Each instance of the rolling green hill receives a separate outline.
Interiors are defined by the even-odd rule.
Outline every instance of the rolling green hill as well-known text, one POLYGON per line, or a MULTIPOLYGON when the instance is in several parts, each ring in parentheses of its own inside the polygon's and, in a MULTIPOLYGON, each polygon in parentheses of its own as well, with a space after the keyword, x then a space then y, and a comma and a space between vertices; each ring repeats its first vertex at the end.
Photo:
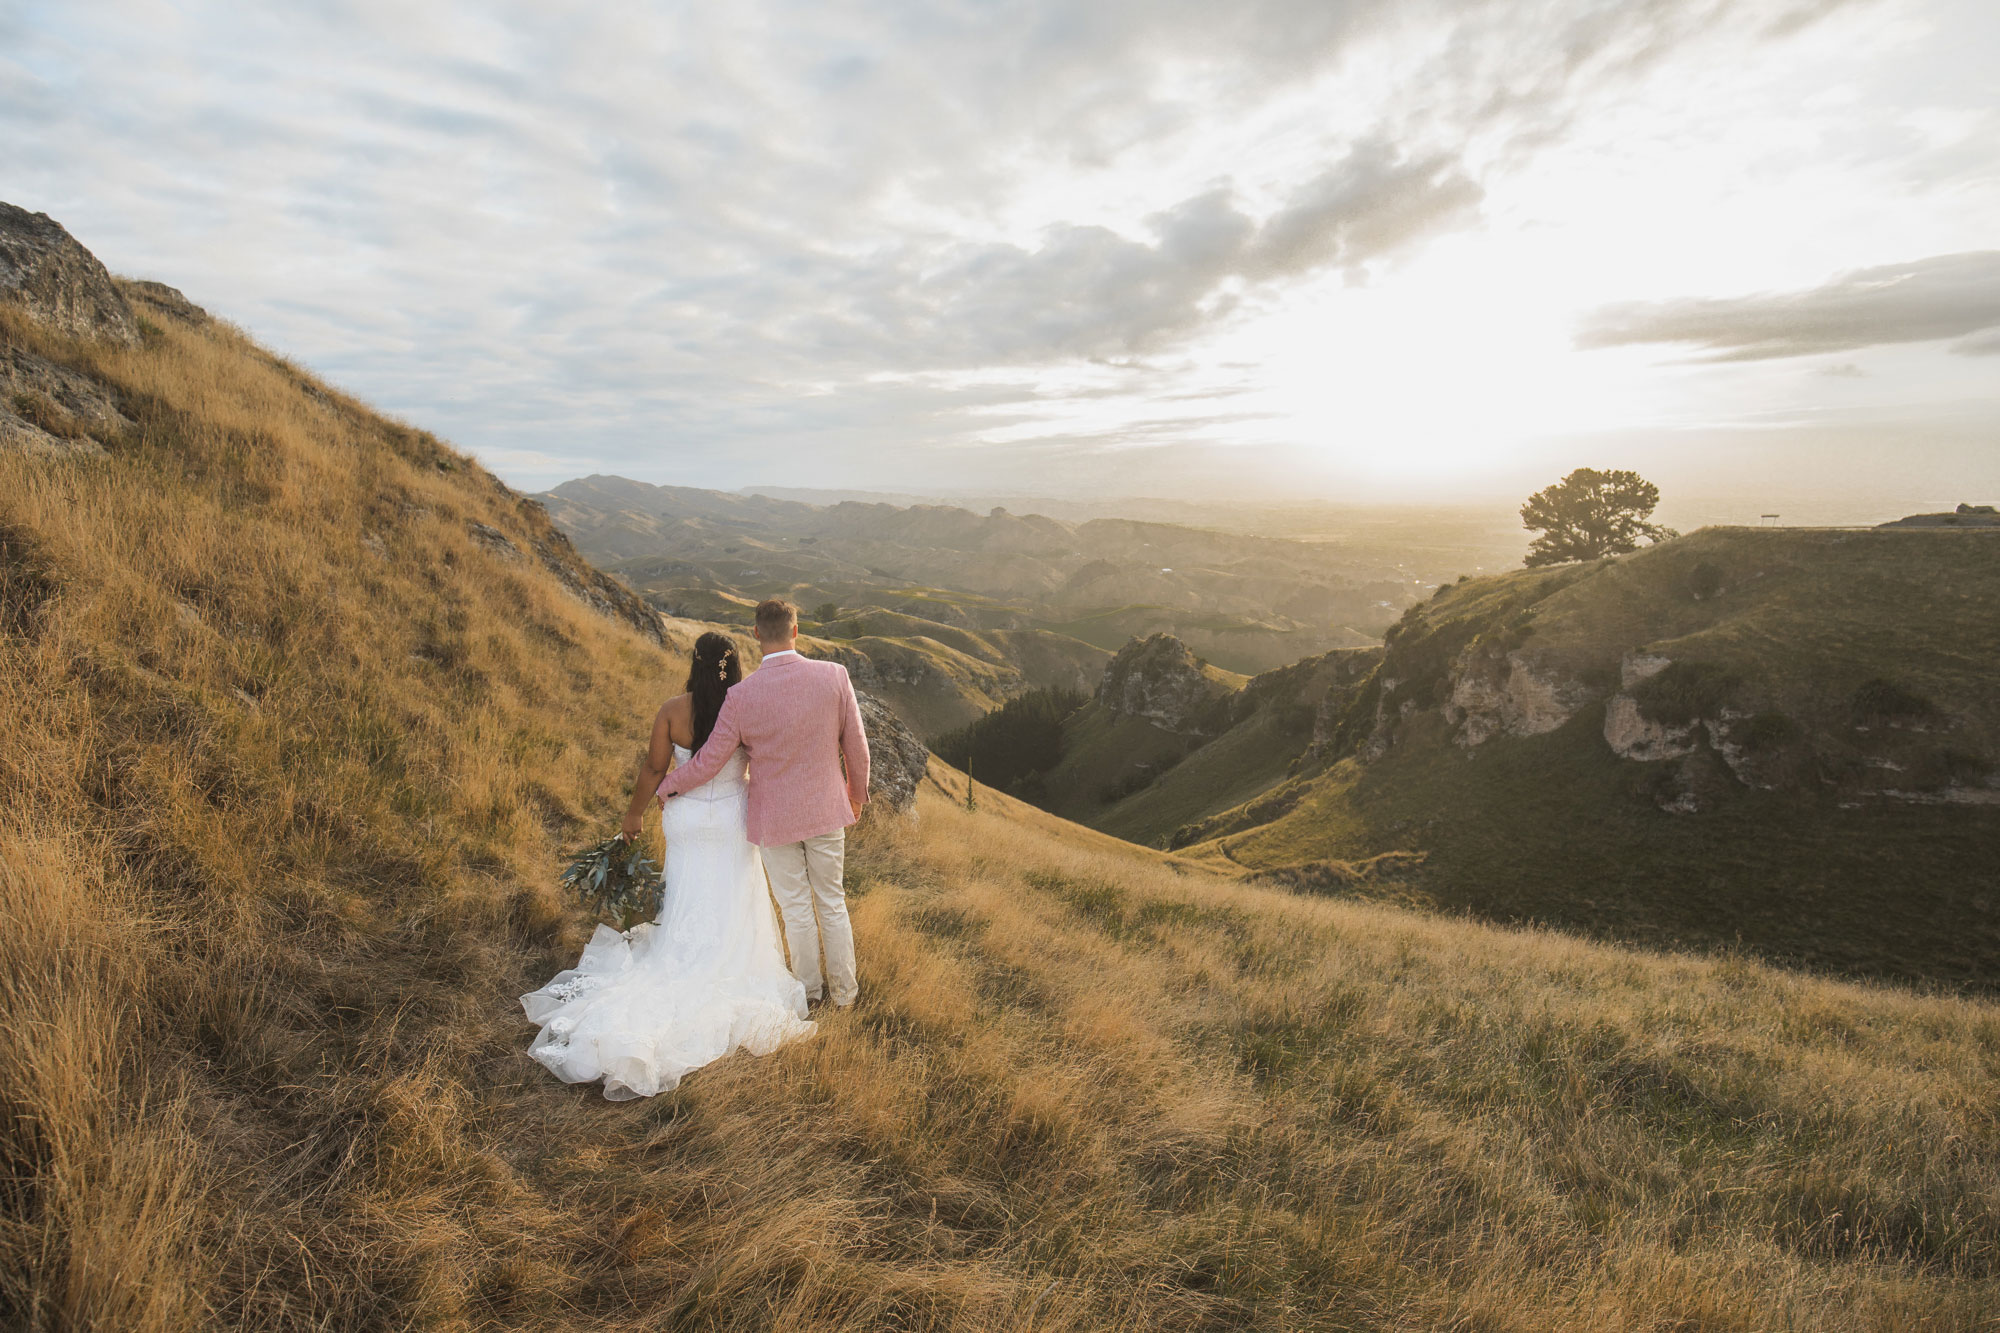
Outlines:
POLYGON ((1200 860, 1309 877, 1311 862, 1412 850, 1427 858, 1408 892, 1417 900, 1502 921, 1538 920, 1653 944, 1731 946, 1845 973, 1924 979, 1991 990, 2000 982, 2000 543, 1980 531, 1918 530, 1852 532, 1712 529, 1617 559, 1475 579, 1442 590, 1392 629, 1381 666, 1338 715, 1322 718, 1305 770, 1249 803, 1182 828, 1172 840, 1200 860))

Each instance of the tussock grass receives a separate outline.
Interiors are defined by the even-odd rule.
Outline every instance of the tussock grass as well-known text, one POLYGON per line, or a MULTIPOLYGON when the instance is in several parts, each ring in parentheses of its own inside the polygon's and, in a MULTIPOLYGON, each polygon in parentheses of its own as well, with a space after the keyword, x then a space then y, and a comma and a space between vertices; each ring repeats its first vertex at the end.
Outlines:
POLYGON ((611 1105, 530 1063, 514 998, 572 960, 590 926, 552 894, 558 850, 613 816, 643 728, 681 663, 469 527, 481 523, 526 552, 545 520, 436 440, 372 414, 221 328, 166 327, 127 353, 72 347, 7 322, 0 333, 111 384, 138 428, 95 464, 0 457, 0 721, 0 1325, 41 1329, 1603 1329, 1976 1329, 2000 1322, 2000 1010, 1990 1003, 1796 976, 1743 960, 1655 955, 1232 883, 986 792, 967 814, 956 775, 935 766, 914 823, 868 828, 850 854, 863 1001, 770 1059, 724 1059, 663 1098, 611 1105))

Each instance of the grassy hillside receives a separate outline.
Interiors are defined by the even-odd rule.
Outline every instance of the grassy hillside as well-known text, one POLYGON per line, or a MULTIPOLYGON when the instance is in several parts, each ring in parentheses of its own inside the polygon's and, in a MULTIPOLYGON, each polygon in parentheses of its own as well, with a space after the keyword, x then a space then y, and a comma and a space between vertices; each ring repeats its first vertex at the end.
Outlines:
POLYGON ((1174 830, 1215 811, 1235 808, 1283 781, 1310 738, 1310 713, 1305 728, 1298 727, 1298 718, 1281 709, 1258 709, 1248 719, 1174 763, 1149 784, 1089 815, 1085 822, 1122 838, 1148 845, 1162 845, 1174 830))
POLYGON ((952 775, 936 769, 915 819, 858 836, 851 871, 864 989, 857 1009, 768 1060, 726 1059, 664 1098, 612 1105, 529 1062, 516 997, 572 961, 591 924, 553 895, 556 851, 610 821, 651 711, 681 668, 584 568, 550 556, 539 512, 432 438, 373 414, 221 327, 156 321, 143 346, 118 352, 47 337, 0 314, 0 337, 108 387, 132 423, 94 460, 0 453, 0 1156, 0 1327, 57 1330, 1021 1329, 1966 1330, 2000 1321, 2000 1008, 1780 973, 1745 960, 1663 957, 1245 886, 988 794, 968 814, 952 775))
POLYGON ((1477 579, 1443 590, 1397 627, 1376 678, 1323 739, 1329 766, 1178 835, 1200 858, 1266 869, 1408 849, 1429 854, 1417 888, 1422 900, 1503 920, 1547 920, 1637 941, 1746 946, 1768 956, 1849 973, 1931 979, 1989 989, 2000 984, 2000 693, 2000 540, 1971 531, 1809 532, 1711 530, 1613 561, 1477 579))

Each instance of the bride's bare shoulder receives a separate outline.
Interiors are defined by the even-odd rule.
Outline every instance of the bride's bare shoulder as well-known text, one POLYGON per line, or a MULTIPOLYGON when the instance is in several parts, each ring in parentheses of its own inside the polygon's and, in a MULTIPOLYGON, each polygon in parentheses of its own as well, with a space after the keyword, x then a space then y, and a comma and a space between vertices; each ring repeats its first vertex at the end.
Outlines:
POLYGON ((693 717, 691 696, 684 693, 667 700, 661 707, 656 725, 664 727, 669 742, 685 747, 691 744, 693 737, 693 717))

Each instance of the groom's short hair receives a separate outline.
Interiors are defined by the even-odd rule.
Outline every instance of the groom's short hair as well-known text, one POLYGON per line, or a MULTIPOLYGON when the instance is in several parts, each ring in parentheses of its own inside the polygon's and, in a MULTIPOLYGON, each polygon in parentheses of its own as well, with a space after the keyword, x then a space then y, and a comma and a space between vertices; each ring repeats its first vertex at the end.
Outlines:
POLYGON ((780 597, 761 601, 755 609, 754 618, 755 631, 759 641, 774 642, 788 639, 797 625, 798 611, 794 605, 780 597))

